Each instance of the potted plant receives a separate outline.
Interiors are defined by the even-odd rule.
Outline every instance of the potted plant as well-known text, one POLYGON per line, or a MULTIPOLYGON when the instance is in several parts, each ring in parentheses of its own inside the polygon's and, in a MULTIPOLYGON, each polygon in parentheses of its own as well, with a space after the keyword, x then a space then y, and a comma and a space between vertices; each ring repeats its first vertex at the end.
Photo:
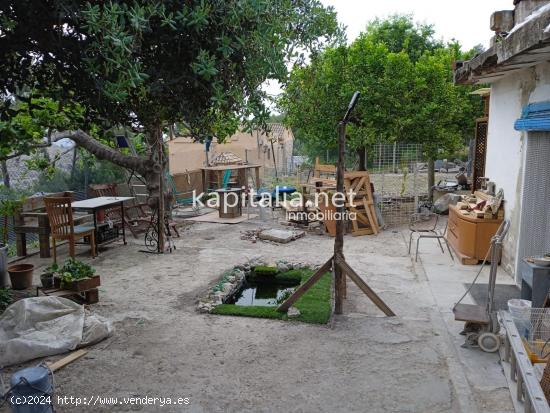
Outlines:
POLYGON ((98 287, 100 284, 100 277, 95 275, 95 269, 89 265, 73 258, 68 258, 61 268, 57 270, 54 276, 54 285, 56 288, 60 288, 78 292, 86 291, 98 287))
POLYGON ((54 284, 54 275, 59 271, 59 267, 57 263, 55 263, 45 268, 43 273, 40 276, 41 282, 43 287, 46 288, 52 288, 54 284))
POLYGON ((7 268, 9 274, 12 287, 15 290, 23 290, 32 287, 32 281, 33 277, 34 265, 32 264, 16 264, 12 265, 7 268))

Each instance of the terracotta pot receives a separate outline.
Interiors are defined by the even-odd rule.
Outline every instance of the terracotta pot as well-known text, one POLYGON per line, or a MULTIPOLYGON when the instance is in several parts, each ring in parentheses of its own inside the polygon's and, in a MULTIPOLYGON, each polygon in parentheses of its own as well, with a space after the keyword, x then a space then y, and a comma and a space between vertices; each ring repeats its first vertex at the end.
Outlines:
POLYGON ((32 287, 32 278, 34 269, 34 265, 30 264, 15 264, 8 267, 8 271, 10 278, 11 283, 14 290, 20 290, 27 289, 32 287))

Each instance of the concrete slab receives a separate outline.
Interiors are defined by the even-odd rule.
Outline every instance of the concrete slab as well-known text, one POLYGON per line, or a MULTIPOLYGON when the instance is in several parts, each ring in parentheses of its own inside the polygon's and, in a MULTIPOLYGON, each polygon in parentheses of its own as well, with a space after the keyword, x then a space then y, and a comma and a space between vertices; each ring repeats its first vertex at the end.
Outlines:
POLYGON ((267 240, 283 244, 285 244, 297 239, 305 236, 305 231, 293 231, 277 229, 267 229, 269 230, 264 230, 258 234, 258 237, 263 240, 267 240))

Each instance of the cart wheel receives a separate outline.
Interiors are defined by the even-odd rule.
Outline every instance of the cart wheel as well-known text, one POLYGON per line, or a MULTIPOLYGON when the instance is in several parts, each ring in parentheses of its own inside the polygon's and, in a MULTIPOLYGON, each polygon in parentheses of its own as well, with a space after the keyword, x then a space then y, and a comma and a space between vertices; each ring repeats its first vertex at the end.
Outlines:
POLYGON ((470 333, 466 333, 466 337, 465 342, 461 347, 466 348, 471 348, 478 347, 478 337, 479 337, 478 333, 474 332, 468 332, 470 333))
POLYGON ((497 352, 500 347, 501 343, 500 336, 497 335, 490 332, 484 332, 479 335, 478 342, 479 347, 484 351, 490 353, 497 352))

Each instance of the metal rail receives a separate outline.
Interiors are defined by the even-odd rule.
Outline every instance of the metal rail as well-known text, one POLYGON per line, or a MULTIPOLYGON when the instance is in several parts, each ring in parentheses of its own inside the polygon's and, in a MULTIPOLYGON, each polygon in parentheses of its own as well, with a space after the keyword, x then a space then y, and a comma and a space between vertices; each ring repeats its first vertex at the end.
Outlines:
POLYGON ((518 401, 523 403, 525 413, 550 413, 550 408, 536 375, 532 364, 527 355, 520 335, 508 311, 498 311, 500 321, 506 332, 504 354, 504 361, 510 363, 510 378, 517 383, 517 388, 516 397, 518 401))

